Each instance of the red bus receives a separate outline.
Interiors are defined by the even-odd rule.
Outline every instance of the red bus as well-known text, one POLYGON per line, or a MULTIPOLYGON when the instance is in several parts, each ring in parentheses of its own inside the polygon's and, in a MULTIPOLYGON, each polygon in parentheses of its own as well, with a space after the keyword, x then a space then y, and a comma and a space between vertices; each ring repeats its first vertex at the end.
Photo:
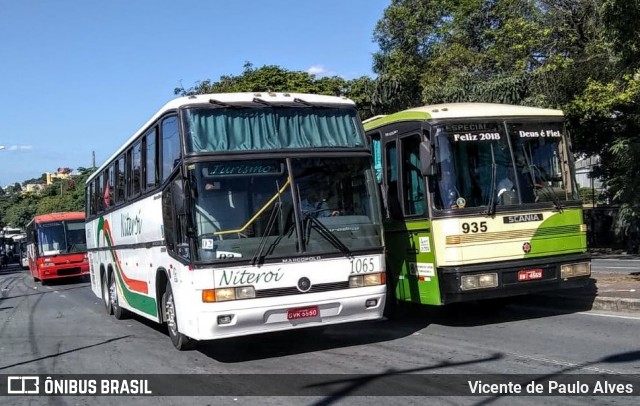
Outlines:
POLYGON ((29 269, 34 281, 40 280, 44 284, 51 279, 89 275, 89 267, 85 231, 85 212, 64 212, 62 213, 54 213, 36 216, 26 227, 27 239, 27 254, 29 265, 29 269))

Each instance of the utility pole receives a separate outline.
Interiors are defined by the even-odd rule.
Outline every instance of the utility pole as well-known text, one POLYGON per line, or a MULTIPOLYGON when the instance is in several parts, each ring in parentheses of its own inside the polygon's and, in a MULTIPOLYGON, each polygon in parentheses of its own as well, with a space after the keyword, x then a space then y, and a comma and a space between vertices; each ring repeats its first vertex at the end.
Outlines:
POLYGON ((92 151, 92 168, 96 168, 95 151, 92 151))

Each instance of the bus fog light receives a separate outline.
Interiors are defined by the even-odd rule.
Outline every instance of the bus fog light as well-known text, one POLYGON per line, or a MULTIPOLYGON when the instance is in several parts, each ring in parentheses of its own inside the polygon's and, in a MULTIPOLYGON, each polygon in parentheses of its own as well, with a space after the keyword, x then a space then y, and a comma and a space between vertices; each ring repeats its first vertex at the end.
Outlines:
POLYGON ((573 277, 590 275, 591 271, 591 264, 588 262, 582 262, 584 263, 567 264, 561 265, 561 278, 565 279, 568 278, 573 277))
POLYGON ((492 273, 490 274, 485 274, 479 275, 479 287, 482 288, 497 287, 498 285, 498 278, 497 273, 492 273))
POLYGON ((367 301, 366 299, 365 306, 367 308, 376 307, 378 302, 377 299, 368 299, 367 301))
POLYGON ((220 288, 215 290, 215 295, 218 302, 223 301, 235 300, 235 288, 220 288))
POLYGON ((497 273, 488 273, 490 274, 467 275, 461 277, 461 290, 471 290, 475 289, 497 287, 498 285, 498 277, 497 273))
POLYGON ((363 287, 364 285, 364 281, 363 276, 359 275, 355 275, 357 276, 351 276, 349 279, 349 288, 363 287))
POLYGON ((238 299, 242 299, 255 298, 255 290, 253 286, 245 286, 243 287, 239 287, 235 288, 235 298, 238 299))
POLYGON ((231 315, 220 315, 222 316, 218 316, 217 320, 219 325, 222 325, 229 324, 232 322, 233 318, 233 316, 231 315))

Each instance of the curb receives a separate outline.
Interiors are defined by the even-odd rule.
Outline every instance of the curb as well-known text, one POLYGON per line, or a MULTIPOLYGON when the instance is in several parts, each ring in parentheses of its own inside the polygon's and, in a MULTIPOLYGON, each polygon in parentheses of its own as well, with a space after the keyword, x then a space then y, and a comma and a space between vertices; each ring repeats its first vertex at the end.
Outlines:
POLYGON ((614 312, 618 312, 631 313, 640 312, 640 299, 625 298, 607 297, 595 297, 592 306, 592 310, 601 310, 614 312))
POLYGON ((582 311, 594 310, 621 313, 640 313, 640 299, 596 296, 592 297, 582 296, 575 296, 559 294, 539 294, 531 296, 531 300, 527 304, 547 309, 556 308, 567 310, 582 311))

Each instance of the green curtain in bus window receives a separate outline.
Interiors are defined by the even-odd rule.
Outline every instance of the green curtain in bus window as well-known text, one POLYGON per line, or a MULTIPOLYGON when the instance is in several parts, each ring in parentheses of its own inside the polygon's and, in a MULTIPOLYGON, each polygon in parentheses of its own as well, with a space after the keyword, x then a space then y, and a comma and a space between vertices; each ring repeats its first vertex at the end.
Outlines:
POLYGON ((319 147, 364 146, 363 139, 354 123, 354 112, 350 110, 324 109, 283 109, 261 108, 259 109, 196 109, 188 111, 187 125, 191 136, 187 140, 187 149, 191 152, 225 151, 319 147))
POLYGON ((380 139, 372 139, 372 151, 374 167, 375 174, 376 180, 379 184, 382 180, 382 166, 381 147, 381 143, 380 139))
POLYGON ((278 131, 283 142, 283 146, 288 146, 296 148, 315 147, 348 147, 363 146, 363 141, 354 124, 353 117, 345 110, 328 109, 311 111, 307 114, 301 114, 307 110, 287 109, 278 111, 278 131))

